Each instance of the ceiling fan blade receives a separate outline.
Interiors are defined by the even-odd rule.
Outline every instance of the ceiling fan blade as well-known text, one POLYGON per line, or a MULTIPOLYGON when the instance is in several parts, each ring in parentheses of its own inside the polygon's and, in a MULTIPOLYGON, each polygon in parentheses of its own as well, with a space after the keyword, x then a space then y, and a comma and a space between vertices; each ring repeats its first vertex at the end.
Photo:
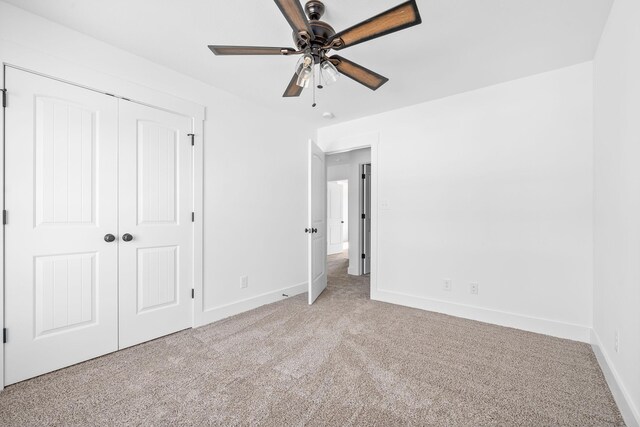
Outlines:
POLYGON ((293 30, 297 33, 306 32, 312 41, 314 38, 314 34, 311 28, 308 20, 303 10, 300 0, 274 0, 275 2, 293 30))
POLYGON ((296 50, 292 48, 271 47, 253 46, 232 46, 208 45, 209 49, 216 55, 288 55, 296 52, 296 50))
POLYGON ((348 47, 376 38, 419 24, 422 22, 415 0, 410 0, 353 26, 334 35, 326 45, 330 45, 334 42, 333 48, 339 50, 348 47), (334 44, 337 40, 338 44, 334 44))
POLYGON ((340 73, 350 78, 374 91, 386 83, 389 79, 366 68, 361 66, 338 55, 333 55, 329 59, 340 73))
POLYGON ((295 72, 285 91, 283 95, 283 97, 296 97, 300 96, 303 90, 303 88, 297 85, 297 82, 298 74, 296 73, 295 72))

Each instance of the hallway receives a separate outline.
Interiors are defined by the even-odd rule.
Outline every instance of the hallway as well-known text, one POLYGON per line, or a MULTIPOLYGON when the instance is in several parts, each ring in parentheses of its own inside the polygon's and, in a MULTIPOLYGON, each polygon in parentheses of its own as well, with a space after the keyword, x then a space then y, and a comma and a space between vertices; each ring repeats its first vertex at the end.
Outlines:
POLYGON ((319 298, 328 299, 332 301, 347 300, 351 303, 355 301, 364 300, 369 300, 370 296, 370 279, 369 275, 363 276, 351 276, 347 274, 347 270, 349 262, 347 249, 341 253, 327 256, 327 288, 319 298))

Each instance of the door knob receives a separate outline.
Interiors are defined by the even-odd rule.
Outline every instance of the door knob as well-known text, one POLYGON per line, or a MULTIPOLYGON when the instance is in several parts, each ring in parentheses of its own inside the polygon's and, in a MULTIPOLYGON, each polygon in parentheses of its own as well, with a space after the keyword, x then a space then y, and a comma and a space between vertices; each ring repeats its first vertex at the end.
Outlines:
POLYGON ((116 238, 115 237, 113 234, 106 234, 104 237, 105 242, 109 242, 108 243, 115 241, 116 238))
POLYGON ((123 233, 122 239, 123 241, 128 242, 133 240, 133 236, 131 234, 127 233, 125 233, 124 235, 123 233))

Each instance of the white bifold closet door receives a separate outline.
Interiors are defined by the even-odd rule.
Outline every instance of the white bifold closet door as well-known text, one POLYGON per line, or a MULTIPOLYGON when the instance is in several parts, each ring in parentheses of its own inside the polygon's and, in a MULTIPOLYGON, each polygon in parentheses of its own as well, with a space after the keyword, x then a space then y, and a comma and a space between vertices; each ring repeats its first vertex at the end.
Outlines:
POLYGON ((10 384, 186 328, 191 326, 192 222, 191 146, 188 135, 192 128, 191 118, 136 104, 55 80, 7 67, 5 77, 10 91, 6 110, 5 167, 5 208, 8 212, 5 234, 5 323, 8 338, 5 347, 5 384, 10 384), (129 242, 121 238, 127 232, 133 237, 129 242))

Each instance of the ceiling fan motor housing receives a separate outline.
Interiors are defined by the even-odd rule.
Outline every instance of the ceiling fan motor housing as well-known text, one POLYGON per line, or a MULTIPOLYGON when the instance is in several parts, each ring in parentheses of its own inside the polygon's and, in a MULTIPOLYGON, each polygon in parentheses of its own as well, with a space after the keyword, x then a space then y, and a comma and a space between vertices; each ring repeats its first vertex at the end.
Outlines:
POLYGON ((337 32, 328 24, 320 19, 324 13, 325 7, 321 1, 315 0, 310 0, 305 5, 305 9, 306 13, 309 18, 309 24, 313 32, 314 40, 309 42, 303 38, 298 34, 294 32, 293 37, 297 47, 301 50, 310 49, 310 53, 314 56, 314 60, 318 63, 321 58, 323 53, 322 47, 326 45, 327 41, 337 32))

